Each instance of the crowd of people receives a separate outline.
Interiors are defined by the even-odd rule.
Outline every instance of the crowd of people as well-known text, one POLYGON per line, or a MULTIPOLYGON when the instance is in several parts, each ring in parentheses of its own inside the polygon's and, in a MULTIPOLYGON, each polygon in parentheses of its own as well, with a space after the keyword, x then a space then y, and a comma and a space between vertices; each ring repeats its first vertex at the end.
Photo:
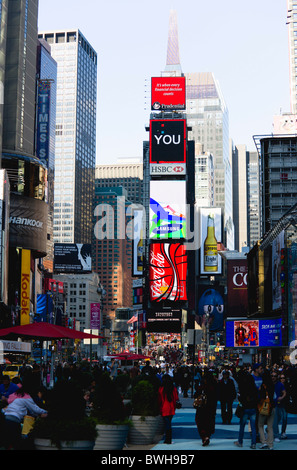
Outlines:
MULTIPOLYGON (((287 420, 288 413, 297 413, 297 369, 294 365, 276 364, 269 367, 259 364, 236 366, 230 364, 214 365, 188 365, 184 363, 153 365, 148 360, 143 363, 135 362, 132 368, 119 367, 118 363, 114 360, 107 364, 81 365, 64 363, 56 365, 54 378, 68 380, 72 379, 81 380, 84 373, 90 373, 85 386, 86 411, 91 401, 92 388, 94 384, 93 378, 100 375, 103 371, 108 373, 113 380, 120 376, 126 376, 131 380, 138 376, 153 376, 159 380, 158 400, 160 413, 164 421, 164 443, 172 444, 172 421, 177 409, 180 405, 180 398, 192 398, 195 409, 195 422, 203 446, 208 446, 215 431, 216 416, 220 403, 221 417, 223 424, 232 424, 234 405, 238 403, 236 414, 240 419, 238 438, 234 445, 242 448, 246 424, 248 424, 251 438, 251 448, 255 449, 258 442, 261 449, 272 449, 275 443, 286 438, 287 420)), ((47 410, 45 400, 46 387, 42 382, 43 373, 39 366, 33 365, 29 372, 24 368, 18 377, 12 380, 0 372, 0 400, 1 414, 6 426, 4 448, 19 448, 23 419, 27 415, 47 417, 47 410)))

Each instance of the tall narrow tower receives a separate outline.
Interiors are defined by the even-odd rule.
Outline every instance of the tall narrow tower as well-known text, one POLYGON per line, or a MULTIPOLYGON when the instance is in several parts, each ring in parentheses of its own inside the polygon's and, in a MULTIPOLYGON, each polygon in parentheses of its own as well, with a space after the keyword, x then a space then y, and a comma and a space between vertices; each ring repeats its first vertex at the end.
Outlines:
POLYGON ((179 51, 178 30, 177 13, 174 9, 170 11, 169 24, 168 44, 167 49, 167 57, 165 71, 161 74, 165 76, 173 75, 178 76, 182 74, 182 71, 180 61, 179 51))
POLYGON ((289 51, 289 62, 290 84, 290 90, 291 112, 293 114, 297 114, 297 70, 296 66, 297 54, 297 0, 287 0, 287 19, 288 29, 289 51))

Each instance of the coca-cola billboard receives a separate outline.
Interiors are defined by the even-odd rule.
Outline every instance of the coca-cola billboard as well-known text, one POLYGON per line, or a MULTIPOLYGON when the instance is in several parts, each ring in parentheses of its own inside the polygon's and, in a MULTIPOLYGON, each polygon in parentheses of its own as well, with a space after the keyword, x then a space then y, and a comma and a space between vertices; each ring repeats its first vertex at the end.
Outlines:
POLYGON ((149 276, 150 296, 150 301, 158 302, 166 300, 173 301, 186 301, 187 299, 186 285, 187 271, 187 256, 185 246, 179 243, 152 243, 150 247, 149 276))
POLYGON ((240 260, 228 260, 228 317, 234 317, 243 316, 247 314, 248 308, 248 295, 247 280, 248 272, 247 259, 242 259, 240 260))

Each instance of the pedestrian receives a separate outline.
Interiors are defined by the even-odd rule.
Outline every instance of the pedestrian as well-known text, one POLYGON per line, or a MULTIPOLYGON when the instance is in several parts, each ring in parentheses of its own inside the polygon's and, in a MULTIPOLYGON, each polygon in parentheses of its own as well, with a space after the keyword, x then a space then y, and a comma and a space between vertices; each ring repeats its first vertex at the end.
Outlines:
POLYGON ((164 422, 165 432, 165 438, 164 443, 168 444, 172 444, 172 420, 175 413, 176 408, 176 404, 178 400, 178 394, 176 386, 174 384, 172 377, 166 374, 162 378, 162 384, 158 391, 158 396, 160 411, 162 417, 164 422))
POLYGON ((202 446, 208 446, 210 442, 211 435, 215 432, 215 421, 217 402, 217 382, 214 378, 212 372, 205 370, 202 377, 200 384, 197 385, 196 390, 194 396, 194 406, 197 401, 201 403, 196 408, 195 420, 198 432, 200 437, 202 441, 202 446))
POLYGON ((280 375, 280 380, 283 385, 284 385, 286 392, 286 396, 284 400, 282 401, 281 406, 280 420, 281 432, 280 438, 282 439, 286 439, 288 437, 286 436, 287 420, 288 416, 287 407, 289 401, 290 393, 290 389, 288 381, 286 375, 282 372, 280 375))
POLYGON ((238 387, 239 395, 238 399, 242 407, 242 412, 240 419, 239 435, 238 440, 234 444, 239 447, 243 447, 243 441, 245 425, 249 420, 251 431, 251 449, 256 449, 256 440, 257 436, 256 421, 258 398, 258 391, 253 378, 249 372, 244 369, 238 376, 238 387))
POLYGON ((285 406, 286 390, 284 384, 279 379, 277 371, 273 370, 271 374, 272 381, 274 385, 274 404, 275 410, 273 426, 274 438, 275 442, 280 442, 279 424, 282 419, 283 413, 285 410, 284 404, 285 406))
POLYGON ((236 397, 236 391, 234 383, 230 378, 228 370, 224 370, 222 379, 218 383, 218 395, 221 405, 221 410, 222 420, 223 424, 231 424, 232 418, 232 409, 233 403, 236 397))
POLYGON ((265 449, 269 448, 271 451, 273 448, 274 437, 273 430, 273 425, 275 412, 274 401, 274 385, 271 378, 269 371, 264 372, 262 378, 262 384, 260 388, 258 407, 259 412, 258 419, 258 426, 261 445, 260 444, 260 449, 265 449), (267 434, 265 436, 264 429, 264 425, 267 424, 266 430, 267 434), (266 407, 267 411, 263 411, 263 405, 267 405, 266 407))
POLYGON ((18 390, 19 386, 11 381, 9 376, 7 375, 3 375, 2 379, 2 383, 0 387, 1 407, 6 406, 9 395, 10 395, 18 390))
POLYGON ((6 450, 10 449, 19 450, 22 448, 22 424, 24 417, 28 414, 35 417, 37 416, 46 417, 47 415, 47 411, 39 407, 34 401, 29 393, 29 387, 24 380, 22 387, 18 388, 16 392, 9 398, 10 402, 7 407, 1 410, 5 417, 4 432, 4 446, 6 450))

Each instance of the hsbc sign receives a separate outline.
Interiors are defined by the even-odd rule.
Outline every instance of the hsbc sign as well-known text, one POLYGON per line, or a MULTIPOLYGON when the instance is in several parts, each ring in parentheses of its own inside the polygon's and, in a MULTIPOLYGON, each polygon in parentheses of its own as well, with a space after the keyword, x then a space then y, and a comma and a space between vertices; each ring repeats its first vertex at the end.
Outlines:
POLYGON ((182 119, 176 119, 172 120, 150 120, 150 164, 173 163, 186 163, 186 120, 182 119))
POLYGON ((163 163, 159 164, 150 164, 150 175, 161 176, 161 175, 172 176, 186 175, 186 165, 183 163, 172 163, 164 164, 166 163, 163 163))

